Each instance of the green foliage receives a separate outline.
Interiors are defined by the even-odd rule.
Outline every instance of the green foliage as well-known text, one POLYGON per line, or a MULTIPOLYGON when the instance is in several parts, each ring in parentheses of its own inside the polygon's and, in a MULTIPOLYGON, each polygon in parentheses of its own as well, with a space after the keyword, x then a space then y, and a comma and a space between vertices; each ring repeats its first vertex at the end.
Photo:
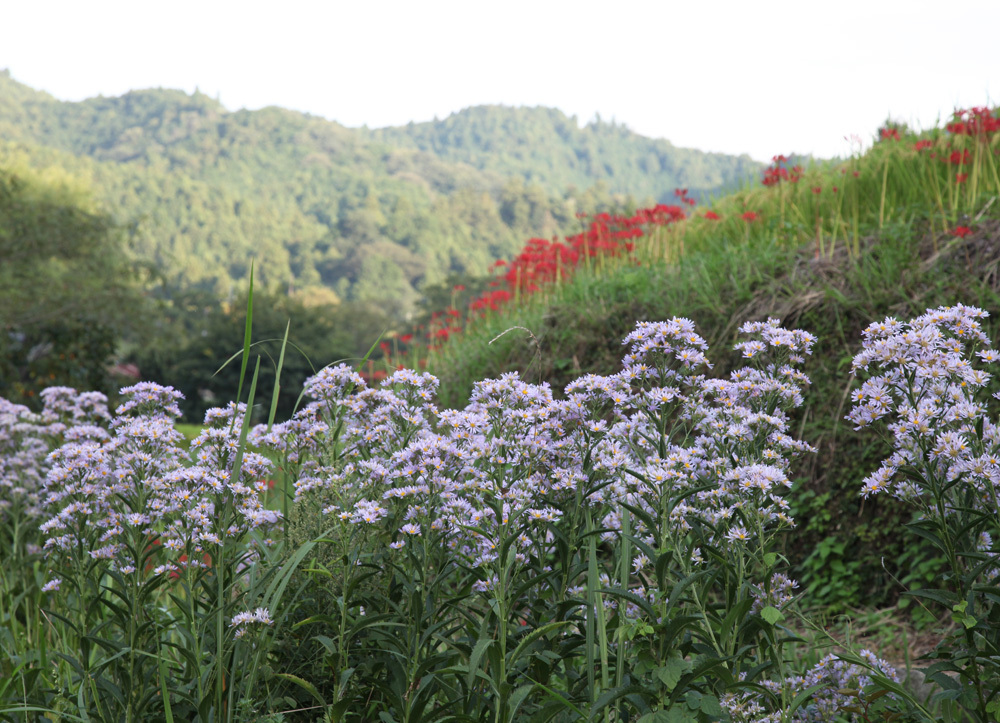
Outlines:
MULTIPOLYGON (((204 291, 163 290, 165 298, 151 324, 156 340, 128 354, 145 376, 175 387, 186 396, 181 405, 187 421, 199 423, 208 408, 219 405, 239 384, 240 367, 235 360, 225 363, 243 349, 247 301, 245 294, 229 302, 223 302, 204 291)), ((329 363, 345 361, 356 364, 390 322, 390 316, 370 306, 353 302, 324 306, 308 306, 297 297, 254 291, 253 328, 253 353, 263 356, 259 381, 267 390, 272 388, 286 326, 290 329, 283 363, 277 409, 278 419, 287 419, 295 409, 304 380, 329 363)), ((264 422, 261 408, 254 413, 264 422)))
MULTIPOLYGON (((408 139, 377 138, 371 133, 280 108, 230 112, 205 95, 166 90, 135 91, 118 98, 94 98, 78 103, 62 103, 0 74, 0 168, 19 162, 41 168, 63 168, 92 177, 101 205, 131 229, 136 253, 152 262, 170 285, 201 287, 225 299, 243 288, 248 260, 255 257, 262 288, 286 289, 331 301, 342 300, 377 305, 403 318, 413 310, 423 288, 456 273, 483 274, 494 259, 512 255, 529 235, 549 236, 573 225, 575 212, 603 210, 629 200, 618 181, 632 183, 637 176, 630 166, 646 145, 657 144, 658 162, 679 170, 658 174, 664 190, 677 182, 706 189, 729 183, 753 166, 747 160, 715 155, 704 169, 689 160, 702 155, 644 139, 618 127, 599 126, 617 150, 593 162, 622 176, 612 184, 595 186, 601 174, 525 174, 517 167, 491 169, 416 148, 408 139)), ((531 140, 508 138, 523 158, 540 158, 554 169, 577 158, 573 143, 551 146, 549 134, 541 133, 531 140)))
POLYGON ((612 193, 664 202, 671 198, 676 188, 688 188, 693 197, 702 198, 721 189, 741 186, 760 170, 761 165, 744 155, 736 157, 675 147, 666 140, 647 138, 630 131, 626 126, 597 119, 580 128, 576 117, 568 117, 555 108, 535 107, 477 106, 455 113, 445 119, 371 131, 372 138, 404 147, 414 147, 447 160, 469 164, 479 169, 522 178, 527 182, 550 188, 589 188, 600 182, 612 193))
POLYGON ((37 404, 37 395, 44 387, 62 385, 106 391, 111 381, 107 368, 121 336, 137 329, 144 308, 137 288, 138 274, 126 255, 123 235, 108 216, 94 211, 85 186, 66 174, 39 174, 25 168, 0 172, 0 329, 0 395, 13 401, 37 404))

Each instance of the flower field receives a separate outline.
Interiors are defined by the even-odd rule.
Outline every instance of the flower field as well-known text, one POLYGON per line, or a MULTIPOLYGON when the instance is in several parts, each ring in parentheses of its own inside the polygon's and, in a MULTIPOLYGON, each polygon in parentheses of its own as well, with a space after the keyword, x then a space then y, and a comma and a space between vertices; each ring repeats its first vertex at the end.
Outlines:
POLYGON ((705 260, 723 246, 735 264, 796 248, 818 266, 863 264, 876 232, 919 221, 936 257, 976 234, 999 191, 996 112, 973 108, 924 138, 887 124, 873 150, 832 167, 810 168, 776 156, 760 187, 746 188, 701 210, 679 190, 676 204, 599 218, 563 241, 532 240, 520 256, 499 266, 491 287, 435 317, 422 344, 390 362, 379 381, 346 364, 324 368, 307 381, 295 416, 277 421, 251 361, 252 282, 236 401, 210 411, 190 446, 177 429, 179 392, 148 381, 125 388, 114 410, 103 394, 55 386, 44 391, 40 412, 0 400, 0 721, 588 721, 653 723, 996 720, 1000 712, 1000 444, 988 310, 953 301, 913 313, 869 319, 836 383, 848 434, 878 433, 873 464, 852 482, 852 495, 870 502, 890 497, 910 511, 912 522, 888 532, 932 549, 942 569, 909 593, 939 627, 935 649, 911 666, 923 672, 919 690, 902 670, 853 640, 837 639, 815 618, 807 587, 798 582, 782 541, 799 526, 816 524, 796 513, 803 468, 822 451, 806 420, 821 338, 764 314, 711 337, 682 315, 635 321, 614 345, 619 363, 601 372, 579 370, 559 387, 512 371, 476 375, 463 403, 444 405, 440 379, 421 369, 462 363, 463 351, 558 303, 583 303, 602 284, 706 264, 691 285, 713 278, 705 260))
POLYGON ((941 709, 988 721, 999 705, 996 531, 1000 436, 977 394, 991 378, 980 367, 998 359, 980 328, 981 309, 957 306, 932 310, 908 323, 890 319, 871 325, 854 366, 867 379, 854 393, 850 419, 859 427, 884 423, 893 440, 886 462, 858 487, 864 495, 892 493, 921 511, 914 531, 939 544, 952 569, 947 589, 919 591, 929 603, 950 609, 962 625, 943 641, 928 675, 946 687, 929 702, 908 695, 895 670, 865 649, 811 660, 787 624, 798 616, 797 585, 772 545, 776 534, 793 525, 785 498, 792 460, 813 450, 791 430, 788 416, 808 392, 807 363, 815 338, 771 320, 743 325, 737 349, 748 365, 724 379, 711 377, 707 344, 689 321, 643 322, 626 338, 622 372, 581 377, 557 400, 547 385, 528 384, 513 374, 480 382, 464 410, 437 410, 435 377, 402 369, 373 389, 346 365, 324 369, 305 384, 306 405, 288 422, 251 427, 242 402, 208 412, 205 430, 184 453, 174 428, 177 392, 147 382, 126 389, 113 416, 101 395, 51 387, 40 415, 8 403, 4 407, 4 545, 12 554, 3 572, 6 665, 0 714, 11 720, 247 720, 298 716, 314 720, 736 720, 937 719, 941 709), (290 642, 317 661, 308 675, 283 667, 290 642), (291 519, 321 520, 322 534, 304 543, 293 540, 291 519), (277 474, 294 499, 271 499, 268 480, 277 474), (290 688, 308 692, 312 704, 291 708, 290 688))

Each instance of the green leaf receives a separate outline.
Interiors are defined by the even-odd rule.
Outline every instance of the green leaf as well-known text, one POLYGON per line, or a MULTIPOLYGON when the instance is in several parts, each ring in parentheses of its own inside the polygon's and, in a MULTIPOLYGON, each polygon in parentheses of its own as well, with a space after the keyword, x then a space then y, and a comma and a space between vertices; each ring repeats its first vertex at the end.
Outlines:
POLYGON ((905 594, 912 596, 929 599, 939 603, 950 608, 953 604, 956 597, 954 594, 943 590, 918 589, 910 590, 905 594))
POLYGON ((512 667, 521 654, 524 649, 538 639, 552 631, 565 626, 570 625, 573 621, 557 621, 543 626, 533 631, 527 635, 521 640, 508 660, 508 665, 512 667))
POLYGON ((174 723, 170 699, 170 689, 167 683, 167 677, 164 658, 161 656, 157 656, 159 680, 162 698, 164 705, 164 715, 166 723, 174 723))
POLYGON ((525 684, 516 689, 510 696, 508 701, 510 717, 513 721, 518 710, 526 698, 535 688, 534 684, 525 684))
POLYGON ((793 700, 788 709, 789 714, 793 713, 801 706, 815 693, 826 688, 826 683, 820 683, 800 692, 793 700))
POLYGON ((477 641, 470 658, 467 680, 467 687, 472 688, 481 659, 489 647, 493 643, 493 639, 488 637, 482 637, 477 641))
POLYGON ((784 618, 783 614, 776 607, 768 605, 761 612, 761 617, 770 624, 774 625, 784 618))
MULTIPOLYGON (((251 260, 249 275, 249 285, 247 301, 247 309, 244 336, 244 347, 242 352, 240 374, 237 392, 237 401, 240 399, 249 359, 252 329, 253 305, 254 267, 254 261, 251 260)), ((250 416, 250 405, 248 403, 247 416, 250 416)), ((234 466, 234 470, 239 468, 234 466)))
POLYGON ((718 718, 723 717, 723 712, 718 698, 712 695, 706 695, 701 698, 700 705, 700 710, 707 715, 718 718))
POLYGON ((326 702, 314 684, 304 679, 289 673, 274 673, 275 677, 291 682, 297 685, 314 697, 321 706, 326 707, 326 702))
POLYGON ((271 404, 268 417, 267 428, 268 432, 271 431, 276 413, 281 385, 280 380, 284 362, 285 353, 288 342, 288 336, 290 328, 290 320, 288 320, 280 349, 279 357, 275 373, 275 381, 272 396, 271 404))
POLYGON ((331 707, 328 714, 329 718, 332 723, 341 723, 344 719, 344 715, 354 701, 349 698, 337 702, 331 707))
POLYGON ((680 658, 671 658, 665 664, 654 671, 656 676, 666 687, 668 691, 672 691, 676 686, 685 672, 687 672, 690 666, 688 662, 680 658))

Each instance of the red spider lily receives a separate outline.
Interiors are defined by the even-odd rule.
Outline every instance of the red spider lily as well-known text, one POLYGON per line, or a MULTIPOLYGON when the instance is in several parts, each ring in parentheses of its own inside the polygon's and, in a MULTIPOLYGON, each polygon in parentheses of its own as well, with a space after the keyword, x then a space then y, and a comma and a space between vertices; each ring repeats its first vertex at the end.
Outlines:
POLYGON ((772 157, 773 165, 765 169, 762 184, 766 186, 776 185, 782 181, 787 181, 792 183, 796 183, 800 180, 802 172, 801 166, 797 165, 787 169, 788 158, 782 155, 772 157))
POLYGON ((713 211, 709 210, 704 213, 704 218, 710 220, 720 220, 722 216, 713 211))
POLYGON ((943 161, 952 165, 965 165, 971 162, 971 154, 967 149, 962 151, 954 151, 947 156, 942 156, 943 161))
POLYGON ((914 143, 914 150, 919 151, 933 147, 933 142, 929 140, 921 140, 914 143))
MULTIPOLYGON (((498 259, 490 267, 497 275, 488 284, 488 290, 469 302, 468 319, 481 318, 490 312, 498 310, 518 296, 525 297, 571 277, 576 269, 587 259, 602 257, 618 258, 631 254, 636 248, 635 239, 644 237, 651 228, 664 226, 686 219, 686 212, 679 206, 659 204, 651 208, 639 209, 629 216, 604 213, 594 215, 588 228, 580 233, 566 237, 561 241, 556 237, 551 239, 530 238, 519 254, 510 260, 498 259)), ((450 317, 449 323, 433 324, 428 336, 430 351, 437 348, 462 329, 453 322, 462 316, 456 308, 432 313, 432 322, 450 317)), ((694 205, 696 201, 687 197, 688 189, 677 189, 674 194, 688 205, 694 205)), ((464 291, 465 286, 455 286, 453 292, 464 291)))
POLYGON ((837 186, 833 186, 832 188, 832 192, 834 193, 838 193, 839 189, 837 186))
POLYGON ((762 217, 758 212, 752 211, 747 211, 742 214, 741 218, 745 221, 749 222, 753 222, 758 220, 762 217))
POLYGON ((819 195, 822 191, 821 187, 812 187, 811 190, 813 194, 819 195))
POLYGON ((894 128, 884 128, 880 130, 880 140, 887 140, 891 139, 897 141, 901 140, 900 135, 898 130, 894 128))
POLYGON ((957 174, 956 175, 956 182, 960 184, 965 182, 968 178, 968 173, 959 173, 957 174))
POLYGON ((399 337, 399 341, 404 344, 408 344, 412 341, 413 337, 413 333, 407 333, 409 334, 404 334, 399 337))
POLYGON ((461 284, 460 284, 453 287, 453 291, 456 292, 462 292, 466 290, 465 286, 461 284))
POLYGON ((1000 119, 995 115, 995 111, 984 107, 974 107, 969 109, 959 110, 954 113, 955 121, 946 125, 946 129, 953 134, 981 137, 995 133, 1000 130, 1000 119))
POLYGON ((959 226, 952 230, 951 234, 956 237, 960 238, 964 238, 968 236, 974 232, 970 227, 964 226, 959 226))

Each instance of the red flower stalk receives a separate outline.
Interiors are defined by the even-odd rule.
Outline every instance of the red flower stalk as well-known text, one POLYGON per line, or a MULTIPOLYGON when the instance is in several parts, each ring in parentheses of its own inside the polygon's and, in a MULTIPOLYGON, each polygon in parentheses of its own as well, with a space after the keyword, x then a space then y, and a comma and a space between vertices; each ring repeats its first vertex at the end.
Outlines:
POLYGON ((761 218, 760 214, 754 211, 748 211, 743 213, 741 217, 744 221, 753 222, 761 218))
POLYGON ((959 226, 951 231, 953 236, 960 238, 964 238, 968 236, 973 232, 971 228, 966 226, 959 226))
POLYGON ((711 210, 707 210, 704 215, 704 218, 710 220, 719 220, 721 219, 720 215, 715 212, 711 210))

